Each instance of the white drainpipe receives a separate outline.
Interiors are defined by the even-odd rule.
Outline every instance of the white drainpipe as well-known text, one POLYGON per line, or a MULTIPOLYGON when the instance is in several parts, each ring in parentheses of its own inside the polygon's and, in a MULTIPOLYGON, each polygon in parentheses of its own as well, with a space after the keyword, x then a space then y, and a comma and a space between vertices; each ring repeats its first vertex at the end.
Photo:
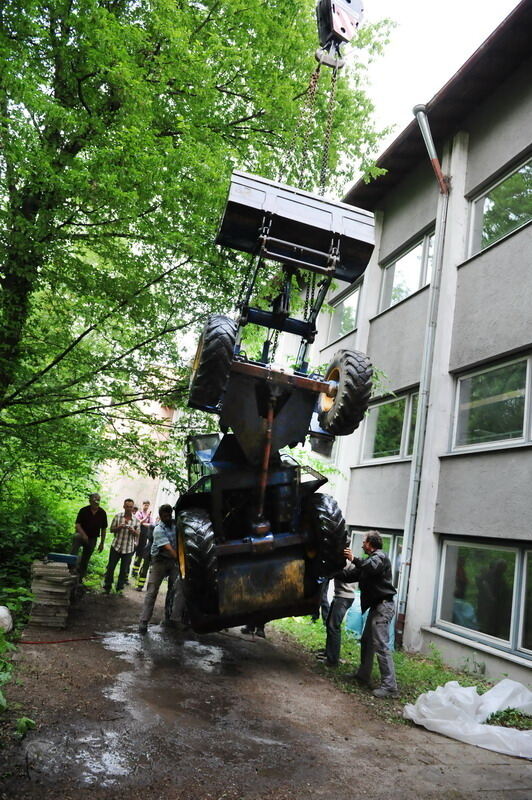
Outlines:
POLYGON ((429 299, 429 308, 425 336, 419 387, 418 405, 404 527, 402 559, 398 588, 397 605, 396 640, 400 647, 402 643, 409 586, 409 581, 418 507, 420 486, 422 471, 427 416, 430 397, 430 386, 434 355, 434 345, 438 313, 442 269, 450 186, 450 179, 443 174, 433 141, 424 105, 416 105, 413 110, 418 122, 438 184, 440 195, 437 211, 437 223, 435 233, 433 274, 430 286, 429 299))

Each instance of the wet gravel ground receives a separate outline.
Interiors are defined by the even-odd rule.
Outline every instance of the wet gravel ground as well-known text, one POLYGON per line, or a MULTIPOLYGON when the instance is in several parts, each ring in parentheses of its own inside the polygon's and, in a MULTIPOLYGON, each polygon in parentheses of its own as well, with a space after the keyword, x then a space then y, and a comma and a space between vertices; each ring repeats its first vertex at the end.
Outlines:
POLYGON ((143 595, 130 591, 123 596, 87 595, 73 610, 68 631, 26 630, 26 642, 98 636, 94 639, 53 644, 22 644, 18 651, 18 682, 9 687, 10 711, 3 716, 0 761, 0 798, 58 798, 121 798, 149 800, 304 800, 308 798, 405 798, 507 798, 523 800, 532 798, 532 764, 462 744, 415 727, 384 722, 354 695, 345 693, 319 673, 311 659, 272 631, 266 641, 240 635, 238 629, 202 636, 166 631, 155 623, 144 638, 135 631, 143 595), (10 736, 14 718, 25 714, 38 724, 21 742, 10 736))

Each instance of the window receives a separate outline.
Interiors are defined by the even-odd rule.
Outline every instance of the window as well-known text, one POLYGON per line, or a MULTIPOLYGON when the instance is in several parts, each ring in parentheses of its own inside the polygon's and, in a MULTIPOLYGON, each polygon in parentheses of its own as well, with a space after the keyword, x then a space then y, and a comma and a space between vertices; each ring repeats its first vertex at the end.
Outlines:
MULTIPOLYGON (((379 531, 383 541, 383 549, 389 557, 392 565, 392 581, 396 587, 398 582, 403 543, 403 537, 402 533, 396 532, 391 533, 379 531)), ((362 544, 368 531, 352 527, 350 529, 351 538, 350 547, 354 555, 358 557, 363 557, 362 544)))
POLYGON ((360 291, 357 289, 337 302, 332 304, 333 308, 329 328, 328 343, 332 342, 344 336, 352 331, 356 329, 359 297, 360 291))
POLYGON ((401 458, 412 454, 414 434, 417 412, 417 406, 418 394, 414 393, 371 406, 366 414, 363 453, 363 460, 401 458))
POLYGON ((451 629, 459 635, 489 642, 495 639, 498 646, 513 651, 532 651, 532 552, 529 544, 518 545, 495 542, 487 544, 473 541, 459 541, 444 540, 438 597, 437 625, 451 629))
POLYGON ((454 441, 455 447, 486 444, 508 440, 526 439, 526 401, 529 365, 530 359, 525 358, 507 364, 476 372, 458 379, 456 422, 454 441))
POLYGON ((434 233, 426 235, 409 250, 393 262, 385 266, 383 270, 383 280, 380 309, 382 311, 406 298, 430 282, 432 274, 434 239, 434 233))
POLYGON ((528 222, 532 219, 532 158, 491 188, 474 202, 473 209, 472 254, 477 253, 516 229, 528 222))
POLYGON ((520 642, 522 648, 532 652, 532 550, 525 553, 525 578, 523 592, 521 611, 522 623, 522 629, 520 635, 520 642))

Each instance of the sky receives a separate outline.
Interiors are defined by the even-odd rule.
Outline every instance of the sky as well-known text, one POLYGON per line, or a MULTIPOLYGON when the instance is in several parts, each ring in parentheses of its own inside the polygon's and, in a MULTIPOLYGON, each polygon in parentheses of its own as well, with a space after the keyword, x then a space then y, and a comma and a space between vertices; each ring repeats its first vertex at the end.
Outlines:
POLYGON ((384 54, 369 68, 370 86, 369 93, 376 107, 375 119, 379 128, 395 125, 395 131, 380 145, 379 152, 383 152, 386 147, 413 120, 412 109, 414 105, 428 102, 514 8, 520 3, 516 0, 425 0, 364 0, 365 20, 372 22, 385 18, 391 18, 396 24, 384 54))

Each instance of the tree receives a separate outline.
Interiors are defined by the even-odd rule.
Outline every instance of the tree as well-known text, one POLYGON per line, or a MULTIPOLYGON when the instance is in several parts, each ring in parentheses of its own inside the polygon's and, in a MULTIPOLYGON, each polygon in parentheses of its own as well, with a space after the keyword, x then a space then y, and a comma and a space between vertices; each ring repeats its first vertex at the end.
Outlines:
MULTIPOLYGON (((143 447, 137 430, 121 427, 122 417, 145 422, 149 417, 137 401, 154 398, 178 404, 186 394, 187 367, 183 355, 183 333, 209 310, 226 308, 236 293, 245 266, 241 258, 219 254, 212 245, 233 165, 273 177, 280 174, 288 143, 300 144, 295 125, 313 63, 316 36, 311 0, 273 0, 251 4, 236 0, 189 3, 178 0, 4 0, 0 9, 0 224, 0 423, 13 469, 38 463, 44 469, 77 475, 111 454, 131 458, 131 448, 143 447)), ((348 165, 367 160, 376 138, 368 118, 372 107, 356 74, 341 86, 331 158, 333 168, 342 153, 342 177, 348 165)), ((305 140, 305 179, 317 184, 321 143, 311 136, 305 140)), ((364 30, 359 41, 368 50, 378 49, 384 33, 378 28, 364 30)), ((325 96, 320 93, 311 129, 315 134, 324 115, 325 96)), ((297 182, 293 163, 286 177, 297 182)))

